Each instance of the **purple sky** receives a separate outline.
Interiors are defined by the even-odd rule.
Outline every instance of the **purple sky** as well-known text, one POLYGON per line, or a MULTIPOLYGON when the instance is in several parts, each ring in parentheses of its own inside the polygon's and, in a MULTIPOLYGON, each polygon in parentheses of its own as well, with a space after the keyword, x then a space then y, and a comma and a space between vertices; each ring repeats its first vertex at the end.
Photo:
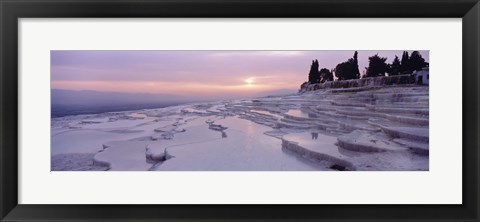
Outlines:
MULTIPOLYGON (((94 51, 51 51, 51 74, 52 88, 59 89, 108 91, 113 92, 154 93, 203 96, 214 98, 218 95, 230 95, 234 97, 250 95, 257 93, 284 89, 297 90, 302 82, 306 82, 312 59, 318 59, 321 68, 333 69, 338 63, 345 61, 353 56, 354 51, 94 51)), ((368 57, 378 53, 381 57, 387 57, 390 64, 396 54, 400 58, 403 51, 359 51, 359 66, 361 74, 368 63, 368 57)), ((421 55, 429 62, 429 51, 420 51, 421 55)))

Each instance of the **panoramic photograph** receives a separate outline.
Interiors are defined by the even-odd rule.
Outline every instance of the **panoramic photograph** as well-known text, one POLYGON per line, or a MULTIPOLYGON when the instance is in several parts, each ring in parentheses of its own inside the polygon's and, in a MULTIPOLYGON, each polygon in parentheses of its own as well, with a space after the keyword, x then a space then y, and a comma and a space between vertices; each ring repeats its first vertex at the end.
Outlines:
POLYGON ((111 50, 54 50, 50 52, 51 88, 51 171, 429 171, 429 50, 342 50, 274 51, 208 50, 187 51, 183 50, 149 50, 145 51, 111 50))

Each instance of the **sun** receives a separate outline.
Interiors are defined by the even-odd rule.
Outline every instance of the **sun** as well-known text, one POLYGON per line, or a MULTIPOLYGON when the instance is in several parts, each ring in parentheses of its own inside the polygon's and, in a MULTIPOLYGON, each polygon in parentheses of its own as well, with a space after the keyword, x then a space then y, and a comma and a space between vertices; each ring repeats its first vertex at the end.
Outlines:
POLYGON ((254 80, 254 78, 252 77, 244 80, 246 84, 246 86, 253 86, 254 80))

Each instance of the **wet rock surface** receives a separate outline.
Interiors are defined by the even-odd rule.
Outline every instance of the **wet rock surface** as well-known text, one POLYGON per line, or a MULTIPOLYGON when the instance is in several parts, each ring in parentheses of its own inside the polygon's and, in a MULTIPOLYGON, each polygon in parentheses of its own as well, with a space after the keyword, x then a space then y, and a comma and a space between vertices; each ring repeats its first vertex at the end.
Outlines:
POLYGON ((52 156, 51 161, 51 170, 54 171, 102 171, 109 170, 108 165, 95 164, 92 158, 96 155, 93 153, 66 153, 64 154, 59 154, 52 156))
MULTIPOLYGON (((55 155, 73 153, 91 153, 90 161, 103 168, 79 168, 87 170, 170 170, 241 170, 336 170, 340 171, 355 170, 428 170, 429 162, 429 86, 404 85, 400 86, 362 86, 354 88, 329 88, 292 95, 239 100, 231 100, 167 107, 166 108, 65 117, 52 119, 52 159, 59 160, 55 155)), ((65 161, 57 161, 52 170, 70 169, 61 166, 65 161)), ((70 161, 78 161, 72 156, 70 161)))

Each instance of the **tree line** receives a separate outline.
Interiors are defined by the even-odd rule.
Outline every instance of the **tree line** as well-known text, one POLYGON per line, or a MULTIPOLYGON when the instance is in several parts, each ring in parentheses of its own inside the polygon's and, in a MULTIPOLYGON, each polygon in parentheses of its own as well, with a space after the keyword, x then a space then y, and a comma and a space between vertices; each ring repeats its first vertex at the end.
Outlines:
POLYGON ((339 80, 359 79, 360 78, 384 76, 387 74, 390 76, 404 74, 409 74, 416 70, 420 70, 429 65, 418 51, 413 51, 411 55, 406 51, 403 52, 401 60, 396 55, 391 63, 387 63, 387 57, 380 57, 377 53, 369 58, 369 66, 364 68, 366 69, 361 77, 358 65, 358 52, 355 50, 353 57, 344 62, 338 64, 335 68, 330 70, 326 68, 319 68, 320 66, 318 60, 313 60, 308 77, 308 83, 321 83, 334 80, 334 75, 339 80))

